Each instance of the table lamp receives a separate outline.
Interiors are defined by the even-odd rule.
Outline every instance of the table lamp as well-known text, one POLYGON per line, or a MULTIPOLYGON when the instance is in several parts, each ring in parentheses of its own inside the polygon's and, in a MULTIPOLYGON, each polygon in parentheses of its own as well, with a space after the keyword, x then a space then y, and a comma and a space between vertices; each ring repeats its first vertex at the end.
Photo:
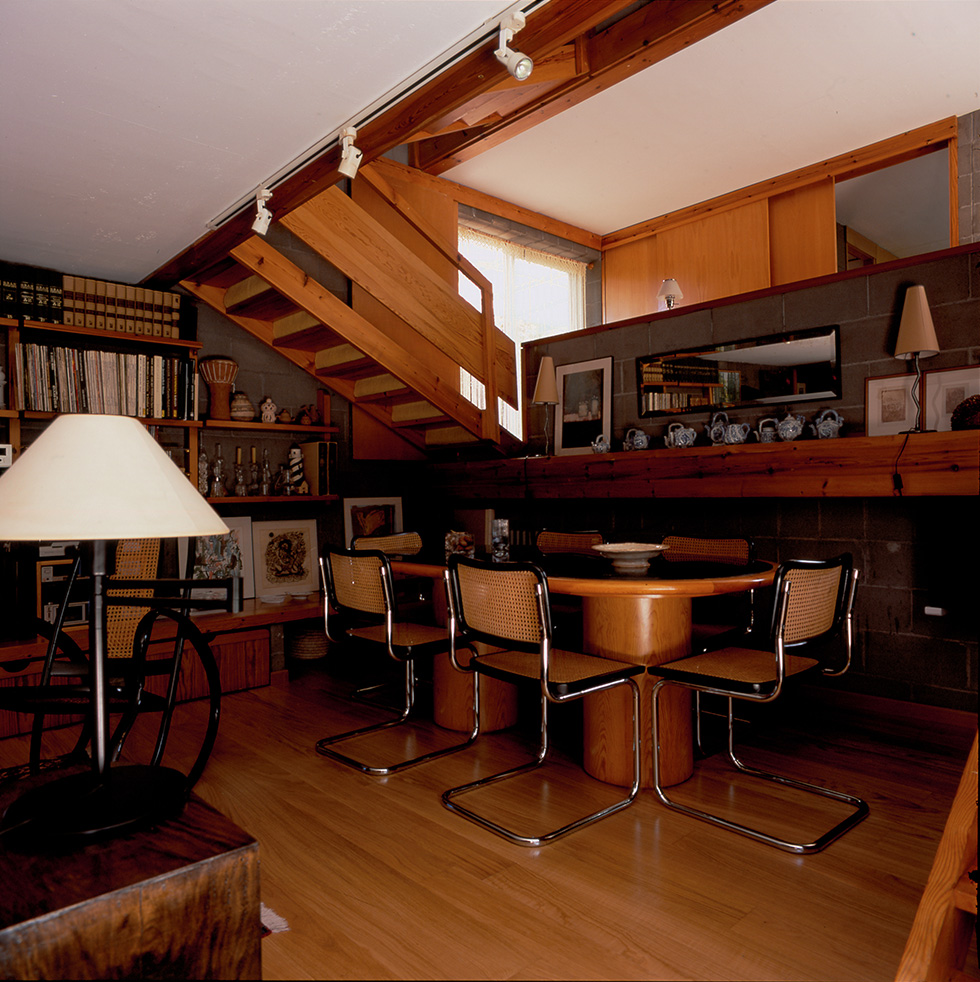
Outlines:
POLYGON ((65 414, 55 419, 0 479, 0 541, 82 540, 92 542, 92 555, 89 642, 92 686, 92 772, 67 775, 31 789, 11 804, 0 824, 4 832, 30 825, 44 835, 69 838, 124 830, 178 813, 186 797, 185 776, 172 768, 142 765, 109 766, 107 751, 109 721, 105 695, 106 647, 106 540, 195 536, 226 533, 228 527, 136 418, 93 414, 65 414))
POLYGON ((908 432, 915 433, 922 432, 922 409, 920 399, 922 372, 919 359, 935 356, 940 350, 924 287, 920 285, 912 285, 906 293, 895 352, 895 358, 908 360, 913 358, 916 375, 911 391, 912 398, 916 408, 915 424, 908 432))
POLYGON ((539 368, 532 400, 533 404, 543 404, 545 408, 545 456, 550 455, 550 407, 559 403, 554 359, 550 356, 543 356, 539 368))

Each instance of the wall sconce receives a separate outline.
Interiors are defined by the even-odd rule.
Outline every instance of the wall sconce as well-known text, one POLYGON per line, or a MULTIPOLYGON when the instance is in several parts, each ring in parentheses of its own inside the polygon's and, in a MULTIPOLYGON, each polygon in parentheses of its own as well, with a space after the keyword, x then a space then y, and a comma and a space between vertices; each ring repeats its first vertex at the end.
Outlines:
POLYGON ((916 378, 912 386, 911 393, 916 409, 915 426, 907 432, 914 433, 922 432, 922 411, 920 399, 922 372, 919 359, 935 356, 940 350, 924 287, 920 285, 914 285, 909 288, 905 296, 898 337, 895 350, 895 358, 908 360, 914 359, 916 378))
POLYGON ((342 175, 350 179, 355 177, 364 153, 353 144, 356 137, 356 127, 347 127, 342 130, 341 137, 342 152, 338 170, 342 175))
POLYGON ((676 280, 672 278, 668 278, 663 280, 663 284, 657 295, 658 299, 664 299, 668 310, 672 309, 675 305, 675 301, 683 298, 683 294, 676 280))
POLYGON ((262 187, 256 193, 256 216, 251 227, 254 232, 261 235, 265 235, 269 228, 273 216, 270 210, 266 207, 266 203, 274 194, 266 188, 262 187))
POLYGON ((524 28, 526 24, 526 18, 523 12, 517 11, 505 20, 501 20, 498 47, 494 53, 496 58, 516 80, 523 81, 529 77, 533 69, 533 62, 531 58, 521 52, 510 49, 508 45, 513 39, 514 34, 524 28))
POLYGON ((532 403, 545 405, 545 456, 550 456, 550 407, 559 403, 554 359, 550 356, 544 356, 540 364, 532 399, 532 403))

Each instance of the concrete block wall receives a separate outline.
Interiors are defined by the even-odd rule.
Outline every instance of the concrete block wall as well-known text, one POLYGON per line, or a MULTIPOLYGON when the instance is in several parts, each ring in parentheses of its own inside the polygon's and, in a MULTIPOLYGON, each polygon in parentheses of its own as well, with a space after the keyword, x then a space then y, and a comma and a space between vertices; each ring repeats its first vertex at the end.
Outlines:
POLYGON ((958 191, 960 244, 980 242, 980 109, 958 118, 958 191))

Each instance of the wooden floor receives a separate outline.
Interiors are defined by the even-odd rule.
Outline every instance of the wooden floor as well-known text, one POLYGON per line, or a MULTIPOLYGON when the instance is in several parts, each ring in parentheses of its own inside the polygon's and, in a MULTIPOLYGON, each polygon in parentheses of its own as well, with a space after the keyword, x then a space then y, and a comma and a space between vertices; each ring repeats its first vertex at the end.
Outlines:
MULTIPOLYGON (((448 812, 440 803, 441 790, 517 761, 537 737, 527 716, 513 732, 488 735, 467 751, 382 779, 370 778, 314 753, 316 739, 358 724, 373 712, 345 699, 349 687, 326 673, 322 663, 306 663, 291 681, 225 698, 218 745, 196 792, 259 839, 263 902, 288 922, 290 928, 261 942, 265 979, 407 978, 891 980, 894 976, 972 738, 968 727, 938 731, 823 715, 816 734, 800 715, 755 723, 743 742, 746 759, 860 794, 872 806, 870 818, 818 856, 795 857, 667 810, 646 790, 632 807, 552 845, 534 850, 515 846, 448 812)), ((806 835, 839 811, 792 797, 785 789, 752 787, 745 778, 731 792, 722 758, 712 756, 676 796, 708 795, 714 805, 781 831, 791 817, 806 835)), ((515 797, 532 830, 615 795, 617 790, 588 779, 567 757, 553 768, 546 783, 530 776, 482 800, 500 816, 514 813, 515 797)), ((171 745, 175 765, 187 754, 202 706, 181 706, 171 745)), ((22 738, 0 741, 0 765, 18 764, 26 753, 22 738)), ((559 731, 573 757, 576 731, 574 714, 559 731)), ((381 739, 388 748, 401 740, 390 732, 381 739)))

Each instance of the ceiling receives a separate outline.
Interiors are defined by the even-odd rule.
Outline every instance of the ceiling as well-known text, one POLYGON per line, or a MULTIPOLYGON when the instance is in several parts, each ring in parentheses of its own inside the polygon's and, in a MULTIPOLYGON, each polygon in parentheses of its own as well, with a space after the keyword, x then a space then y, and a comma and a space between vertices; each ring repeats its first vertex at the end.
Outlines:
MULTIPOLYGON (((5 0, 0 11, 0 126, 5 137, 0 148, 0 258, 130 283, 147 277, 208 232, 211 223, 316 145, 336 141, 337 133, 426 66, 443 63, 468 38, 484 36, 504 9, 530 6, 491 0, 5 0)), ((980 109, 980 0, 777 0, 695 44, 442 173, 456 181, 601 235, 941 119, 980 109)), ((922 212, 900 246, 880 242, 900 255, 929 250, 946 220, 947 205, 903 183, 872 208, 875 195, 854 182, 841 206, 871 227, 883 216, 911 218, 913 199, 922 212)), ((911 179, 934 184, 922 163, 911 179)))

